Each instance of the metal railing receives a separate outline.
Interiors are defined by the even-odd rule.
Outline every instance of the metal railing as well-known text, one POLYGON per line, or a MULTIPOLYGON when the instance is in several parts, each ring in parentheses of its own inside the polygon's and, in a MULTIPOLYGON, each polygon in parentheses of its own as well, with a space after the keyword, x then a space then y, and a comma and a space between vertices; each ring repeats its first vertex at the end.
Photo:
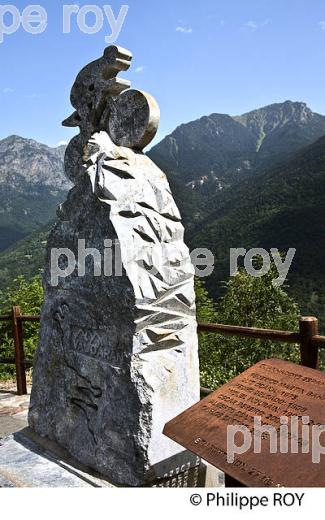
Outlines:
MULTIPOLYGON (((299 332, 294 332, 277 330, 246 327, 218 324, 198 323, 198 332, 204 332, 265 340, 269 340, 287 343, 299 344, 300 348, 301 365, 312 368, 318 368, 318 348, 325 348, 325 336, 318 335, 318 320, 314 317, 301 317, 299 320, 299 332)), ((30 368, 33 364, 32 359, 25 359, 23 336, 23 322, 40 322, 40 316, 22 315, 21 310, 19 306, 14 306, 10 315, 0 316, 0 321, 11 321, 14 344, 14 356, 9 358, 0 357, 0 364, 14 364, 16 368, 17 392, 19 396, 27 393, 26 374, 26 368, 30 368)), ((212 391, 201 387, 201 396, 207 395, 212 391)))

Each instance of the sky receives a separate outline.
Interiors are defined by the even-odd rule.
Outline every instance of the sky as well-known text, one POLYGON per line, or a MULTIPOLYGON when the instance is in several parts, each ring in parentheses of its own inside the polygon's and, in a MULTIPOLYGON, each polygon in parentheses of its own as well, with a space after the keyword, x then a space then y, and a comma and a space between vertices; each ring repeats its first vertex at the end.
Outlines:
MULTIPOLYGON (((0 11, 0 71, 0 139, 15 134, 34 139, 52 146, 68 141, 76 131, 62 127, 61 123, 73 110, 70 104, 70 90, 76 75, 83 66, 102 55, 104 48, 109 45, 104 39, 113 33, 103 7, 110 6, 116 19, 123 4, 129 7, 120 12, 125 15, 121 30, 115 43, 132 51, 134 57, 130 70, 119 75, 132 81, 132 87, 147 91, 155 97, 161 109, 161 123, 155 142, 172 132, 178 125, 212 113, 240 114, 273 103, 288 100, 306 102, 313 111, 325 114, 325 0, 148 0, 96 1, 96 14, 89 13, 84 20, 87 25, 94 28, 92 34, 85 34, 82 16, 71 15, 70 32, 63 33, 63 7, 71 2, 36 0, 47 14, 47 23, 40 34, 29 34, 26 22, 5 35, 5 26, 13 25, 13 16, 0 11)), ((21 14, 32 2, 8 0, 8 4, 16 8, 21 14)), ((89 1, 79 1, 78 6, 95 5, 89 1)))

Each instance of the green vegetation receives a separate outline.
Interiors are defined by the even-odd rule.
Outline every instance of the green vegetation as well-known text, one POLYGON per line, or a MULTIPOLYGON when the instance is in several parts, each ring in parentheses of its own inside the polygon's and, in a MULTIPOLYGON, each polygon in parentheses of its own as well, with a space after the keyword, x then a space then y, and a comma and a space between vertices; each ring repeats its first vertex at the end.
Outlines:
POLYGON ((50 228, 54 225, 52 221, 48 225, 33 233, 27 237, 0 254, 0 291, 5 291, 8 287, 12 285, 13 280, 22 275, 28 280, 31 280, 34 276, 39 275, 44 266, 45 250, 47 240, 50 228))
MULTIPOLYGON (((198 321, 205 322, 287 330, 296 330, 299 313, 298 307, 282 288, 273 287, 272 282, 276 274, 276 267, 272 265, 270 273, 260 278, 252 277, 242 270, 226 284, 225 293, 216 306, 201 281, 196 279, 197 313, 198 321)), ((200 333, 200 354, 201 386, 216 388, 261 359, 275 357, 299 362, 299 349, 292 345, 223 336, 211 333, 200 333)), ((20 275, 10 287, 0 293, 0 315, 9 314, 13 305, 19 305, 24 314, 39 314, 43 298, 43 292, 40 277, 35 277, 28 281, 20 275)), ((12 357, 14 349, 10 322, 0 322, 0 357, 12 357)), ((26 357, 32 358, 37 344, 39 324, 25 322, 24 327, 24 342, 26 357)), ((14 376, 14 367, 10 365, 0 365, 0 380, 14 376)))
MULTIPOLYGON (((267 328, 293 331, 297 330, 299 313, 298 307, 283 288, 273 287, 272 281, 276 276, 276 267, 272 265, 270 272, 263 277, 255 278, 240 269, 237 275, 230 279, 225 285, 225 292, 216 307, 201 282, 197 282, 197 312, 199 321, 251 327, 267 328)), ((213 389, 223 384, 260 360, 268 358, 277 358, 299 362, 299 348, 295 345, 237 337, 227 337, 211 333, 200 333, 200 360, 201 386, 213 389)))
MULTIPOLYGON (((283 252, 293 247, 297 250, 289 275, 289 294, 299 304, 302 314, 318 316, 320 323, 320 331, 325 333, 325 275, 323 261, 325 254, 325 235, 323 231, 325 215, 325 136, 305 148, 301 148, 324 133, 325 117, 311 113, 303 103, 287 102, 266 107, 237 118, 216 114, 182 126, 149 151, 149 155, 167 172, 173 194, 182 215, 186 233, 186 240, 190 248, 207 247, 215 254, 215 270, 205 283, 211 297, 217 302, 225 290, 221 283, 229 277, 229 248, 244 248, 261 247, 266 249, 277 248, 283 252), (262 131, 266 134, 258 153, 255 148, 262 131), (194 179, 196 188, 191 190, 185 185, 194 179)), ((28 280, 39 272, 44 262, 44 249, 50 225, 27 237, 0 254, 0 290, 6 288, 17 275, 24 274, 28 280)), ((31 216, 22 211, 29 207, 30 195, 24 180, 17 187, 17 177, 11 188, 17 191, 15 200, 8 190, 3 192, 4 219, 8 219, 20 207, 18 232, 22 224, 27 226, 31 216), (21 190, 27 200, 17 199, 18 206, 13 213, 11 209, 21 190), (11 200, 10 207, 4 203, 11 200)), ((30 229, 48 220, 41 207, 35 206, 36 219, 30 229)), ((11 239, 16 237, 9 221, 5 220, 0 235, 11 239)), ((37 196, 48 209, 51 205, 45 192, 37 192, 37 196)), ((33 142, 28 157, 39 157, 39 150, 33 142)), ((60 163, 54 162, 62 177, 62 159, 60 163)), ((7 151, 8 143, 3 143, 3 154, 7 151)))
POLYGON ((190 239, 190 247, 208 247, 215 256, 215 268, 213 273, 207 280, 207 289, 216 302, 223 293, 222 281, 229 277, 229 248, 264 248, 269 251, 273 247, 285 252, 290 248, 296 248, 296 253, 288 277, 290 286, 288 292, 298 304, 303 315, 314 315, 320 319, 320 331, 325 332, 325 273, 324 268, 325 246, 324 224, 325 216, 325 136, 298 154, 295 158, 270 170, 242 181, 238 185, 223 192, 212 195, 207 204, 210 210, 204 221, 193 227, 188 235, 190 239))
MULTIPOLYGON (((196 280, 197 312, 199 321, 296 331, 298 324, 298 304, 302 314, 319 317, 321 333, 325 333, 325 236, 323 232, 325 217, 325 137, 302 149, 324 133, 325 118, 309 111, 304 104, 287 102, 270 106, 235 118, 217 113, 182 126, 151 150, 148 154, 167 172, 172 192, 182 215, 189 248, 208 247, 215 255, 215 269, 204 285, 196 280), (271 282, 277 276, 274 265, 268 274, 261 278, 251 277, 242 270, 228 281, 230 248, 246 248, 259 247, 269 250, 273 247, 285 252, 291 247, 297 250, 288 277, 290 287, 274 288, 271 282), (194 180, 195 190, 186 186, 194 180)), ((63 149, 51 149, 32 141, 13 136, 0 142, 1 187, 0 200, 3 209, 0 221, 0 250, 21 239, 0 254, 0 314, 9 314, 13 305, 20 305, 24 313, 39 314, 43 293, 39 276, 44 264, 45 245, 54 221, 39 229, 41 225, 53 218, 55 205, 63 199, 68 188, 63 173, 63 149), (56 179, 49 185, 47 179, 56 179)), ((292 345, 205 333, 200 335, 201 386, 216 388, 263 358, 277 357, 299 362, 299 349, 292 345)), ((13 346, 11 323, 0 322, 0 357, 13 357, 13 346)), ((37 323, 24 323, 24 341, 26 356, 32 357, 36 347, 39 327, 37 323)), ((14 365, 0 365, 0 379, 14 376, 14 365)))
MULTIPOLYGON (((6 315, 11 313, 12 306, 19 305, 23 314, 39 315, 43 297, 43 290, 39 276, 33 278, 28 283, 22 275, 13 281, 12 286, 4 291, 0 291, 0 315, 6 315)), ((23 326, 24 334, 24 345, 26 358, 32 358, 34 354, 38 339, 39 323, 25 322, 23 326)), ((1 340, 0 347, 0 357, 13 357, 14 353, 14 347, 12 335, 12 326, 11 322, 0 322, 0 336, 1 340)), ((11 378, 15 373, 15 366, 0 364, 0 379, 4 379, 11 378)))

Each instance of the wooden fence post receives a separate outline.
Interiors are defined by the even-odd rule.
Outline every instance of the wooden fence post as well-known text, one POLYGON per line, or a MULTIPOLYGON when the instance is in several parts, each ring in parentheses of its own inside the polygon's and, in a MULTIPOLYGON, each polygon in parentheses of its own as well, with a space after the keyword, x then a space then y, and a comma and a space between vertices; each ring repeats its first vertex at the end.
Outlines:
POLYGON ((311 344, 311 340, 313 336, 318 335, 318 319, 314 317, 302 317, 299 319, 300 339, 301 365, 315 369, 318 368, 318 347, 311 344))
POLYGON ((21 310, 19 306, 14 306, 12 309, 12 316, 13 334, 15 350, 16 380, 17 378, 17 391, 18 395, 23 395, 27 394, 26 376, 24 362, 23 332, 22 329, 22 321, 17 318, 21 315, 21 310))

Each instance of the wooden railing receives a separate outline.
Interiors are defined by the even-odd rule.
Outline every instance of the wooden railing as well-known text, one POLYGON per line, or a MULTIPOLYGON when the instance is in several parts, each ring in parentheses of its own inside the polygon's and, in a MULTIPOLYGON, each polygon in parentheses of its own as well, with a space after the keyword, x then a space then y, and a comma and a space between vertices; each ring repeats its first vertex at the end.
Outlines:
MULTIPOLYGON (((198 332, 207 332, 225 335, 238 336, 246 338, 253 338, 263 340, 268 340, 286 343, 300 344, 300 351, 301 365, 316 369, 319 363, 318 348, 325 348, 325 336, 318 335, 318 319, 314 317, 299 317, 299 332, 282 331, 278 330, 246 327, 217 324, 213 324, 199 323, 198 328, 198 332)), ((201 388, 201 398, 211 393, 211 389, 201 388)))
MULTIPOLYGON (((276 341, 286 343, 300 344, 301 365, 313 368, 318 368, 318 348, 325 348, 325 336, 318 335, 318 320, 314 317, 301 317, 299 320, 299 332, 295 332, 226 325, 201 323, 198 324, 198 332, 205 332, 223 335, 240 336, 240 337, 276 341)), ((16 368, 17 392, 19 396, 27 393, 26 376, 26 368, 32 367, 32 359, 25 359, 23 336, 23 322, 40 322, 40 316, 22 315, 21 310, 19 306, 14 306, 10 315, 0 316, 0 321, 11 321, 14 344, 14 356, 7 358, 0 357, 0 364, 14 364, 16 368)), ((201 388, 201 396, 205 396, 211 392, 209 389, 201 388)))
POLYGON ((21 310, 19 306, 14 306, 10 315, 0 316, 0 321, 8 321, 12 323, 12 332, 14 343, 14 356, 7 358, 0 357, 0 364, 14 364, 16 368, 17 395, 23 395, 27 394, 26 373, 26 368, 30 368, 33 364, 32 359, 25 359, 24 345, 23 340, 23 322, 40 322, 40 316, 22 315, 21 310))

